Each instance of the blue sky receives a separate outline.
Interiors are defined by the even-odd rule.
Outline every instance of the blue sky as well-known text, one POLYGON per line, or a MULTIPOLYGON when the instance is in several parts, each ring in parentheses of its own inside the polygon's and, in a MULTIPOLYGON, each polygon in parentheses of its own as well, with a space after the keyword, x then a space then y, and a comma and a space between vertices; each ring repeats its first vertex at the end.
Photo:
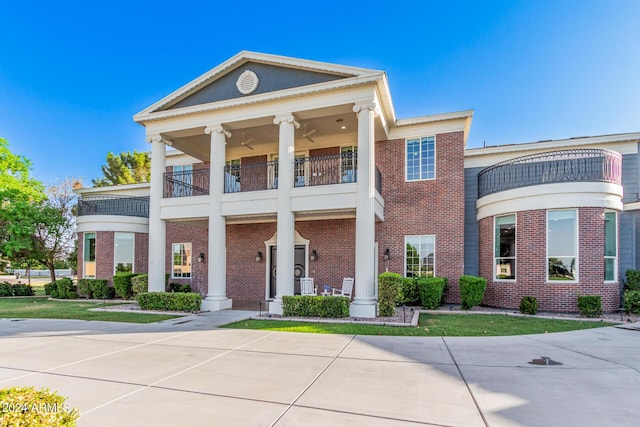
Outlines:
POLYGON ((83 178, 86 187, 92 178, 100 177, 107 151, 148 150, 143 128, 133 122, 131 116, 242 50, 262 52, 383 70, 387 73, 398 119, 470 109, 476 110, 467 147, 525 142, 549 139, 640 131, 640 0, 429 1, 309 2, 195 2, 121 1, 100 2, 7 0, 0 3, 0 136, 9 140, 12 150, 33 160, 33 175, 47 184, 63 177, 83 178))

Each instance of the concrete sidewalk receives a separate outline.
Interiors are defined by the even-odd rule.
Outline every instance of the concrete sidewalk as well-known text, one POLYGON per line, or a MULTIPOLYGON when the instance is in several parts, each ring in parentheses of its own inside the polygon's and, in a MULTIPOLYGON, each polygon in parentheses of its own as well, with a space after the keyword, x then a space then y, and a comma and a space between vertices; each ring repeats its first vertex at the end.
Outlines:
POLYGON ((612 327, 564 333, 508 337, 448 338, 322 335, 217 329, 213 327, 233 315, 238 319, 253 312, 224 311, 147 325, 100 322, 52 320, 0 320, 0 387, 27 385, 51 388, 68 397, 71 405, 81 410, 80 426, 134 425, 138 426, 211 425, 238 426, 322 426, 330 425, 395 426, 425 425, 454 426, 636 426, 640 415, 637 398, 640 393, 640 332, 612 327))

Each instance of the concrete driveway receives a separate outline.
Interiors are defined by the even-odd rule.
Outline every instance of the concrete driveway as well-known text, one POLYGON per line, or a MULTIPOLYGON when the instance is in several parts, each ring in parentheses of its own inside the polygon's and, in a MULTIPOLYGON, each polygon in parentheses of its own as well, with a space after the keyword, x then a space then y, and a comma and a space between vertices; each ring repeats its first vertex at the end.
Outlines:
POLYGON ((244 317, 252 313, 229 311, 147 325, 61 320, 0 320, 0 387, 27 385, 52 388, 69 397, 69 404, 81 410, 80 426, 143 426, 210 425, 232 426, 405 426, 419 425, 458 426, 636 426, 640 417, 640 331, 609 328, 543 335, 467 338, 427 338, 301 334, 258 331, 215 329, 228 316, 244 317))

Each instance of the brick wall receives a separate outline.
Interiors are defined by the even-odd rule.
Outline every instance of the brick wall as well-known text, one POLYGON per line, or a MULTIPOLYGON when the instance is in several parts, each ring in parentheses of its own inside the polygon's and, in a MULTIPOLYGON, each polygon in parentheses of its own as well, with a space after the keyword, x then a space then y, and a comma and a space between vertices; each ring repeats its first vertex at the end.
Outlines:
POLYGON ((385 205, 385 221, 376 224, 376 236, 379 243, 379 268, 381 273, 388 267, 389 271, 396 272, 404 275, 404 260, 405 254, 404 235, 435 235, 435 271, 437 276, 446 277, 450 286, 446 302, 457 302, 459 297, 458 280, 463 273, 464 257, 464 136, 463 131, 436 135, 436 180, 405 182, 405 139, 376 142, 376 163, 382 175, 382 188, 385 205), (390 251, 390 260, 384 263, 382 256, 387 247, 390 251))
POLYGON ((194 292, 199 292, 204 298, 208 290, 208 259, 215 254, 209 254, 208 247, 208 231, 205 229, 182 224, 167 222, 166 227, 166 237, 165 262, 166 272, 170 274, 169 279, 169 283, 189 284, 194 292), (172 278, 172 243, 191 243, 192 249, 192 261, 191 278, 172 278), (200 253, 205 253, 205 259, 203 263, 198 263, 197 258, 200 253))
POLYGON ((114 258, 114 232, 106 231, 100 231, 96 233, 96 278, 103 279, 108 279, 110 284, 115 273, 114 258))
POLYGON ((529 295, 537 297, 540 311, 577 312, 577 295, 602 295, 603 311, 613 311, 619 307, 619 283, 604 283, 604 225, 602 208, 578 208, 579 257, 578 262, 578 283, 546 282, 547 267, 546 250, 546 210, 538 210, 517 212, 516 233, 516 281, 493 281, 493 217, 483 218, 479 223, 480 237, 480 275, 488 280, 487 289, 483 303, 487 305, 518 309, 521 297, 529 295))

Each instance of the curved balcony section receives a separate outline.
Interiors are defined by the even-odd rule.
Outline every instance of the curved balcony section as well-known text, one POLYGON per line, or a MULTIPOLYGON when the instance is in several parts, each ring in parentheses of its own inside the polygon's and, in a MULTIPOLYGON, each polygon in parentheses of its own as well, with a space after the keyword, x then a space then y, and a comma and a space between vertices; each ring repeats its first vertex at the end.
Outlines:
POLYGON ((478 175, 478 198, 503 191, 542 184, 581 182, 600 182, 621 184, 622 158, 619 153, 602 149, 575 149, 549 152, 525 156, 498 163, 481 171, 478 175))
POLYGON ((78 201, 78 216, 97 215, 128 216, 145 218, 149 217, 149 196, 135 197, 111 195, 98 195, 88 198, 80 198, 78 201))

